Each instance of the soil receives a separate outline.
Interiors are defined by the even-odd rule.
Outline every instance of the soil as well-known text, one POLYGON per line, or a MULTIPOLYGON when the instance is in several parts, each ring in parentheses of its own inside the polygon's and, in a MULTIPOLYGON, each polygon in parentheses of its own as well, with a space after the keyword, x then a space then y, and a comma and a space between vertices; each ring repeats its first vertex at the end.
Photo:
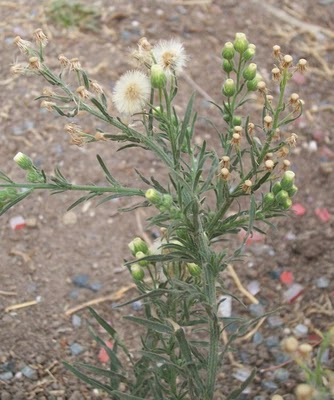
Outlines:
MULTIPOLYGON (((192 91, 200 89, 196 100, 201 115, 216 115, 208 103, 206 93, 219 101, 221 84, 220 53, 224 42, 233 40, 235 32, 244 32, 257 47, 256 61, 263 75, 267 77, 273 66, 272 45, 278 44, 295 59, 306 58, 310 65, 308 75, 293 80, 289 90, 300 94, 305 102, 306 113, 292 127, 299 136, 298 145, 291 156, 299 190, 294 202, 304 205, 305 215, 297 215, 291 211, 289 217, 277 221, 277 230, 269 230, 267 236, 258 238, 246 248, 245 260, 233 266, 244 286, 255 280, 261 285, 257 297, 268 311, 277 310, 278 324, 265 322, 258 330, 266 340, 274 336, 280 340, 300 324, 309 327, 304 340, 309 341, 328 329, 333 322, 334 310, 333 184, 334 151, 333 136, 334 116, 333 71, 334 1, 317 0, 268 2, 204 1, 81 1, 101 13, 92 30, 87 29, 88 23, 69 29, 61 28, 54 18, 48 17, 49 1, 1 1, 0 35, 1 39, 0 86, 1 120, 0 145, 1 169, 15 180, 22 181, 23 175, 11 159, 19 151, 28 154, 49 174, 57 164, 69 180, 76 183, 102 183, 104 178, 96 160, 96 154, 100 154, 114 175, 124 184, 140 184, 133 168, 158 177, 164 174, 161 164, 151 155, 138 151, 116 152, 118 145, 101 143, 79 148, 70 144, 64 129, 65 119, 40 109, 35 99, 45 85, 34 76, 14 78, 9 74, 10 65, 17 59, 24 60, 12 44, 16 35, 29 39, 33 30, 41 26, 49 36, 47 55, 51 67, 57 65, 57 56, 62 53, 70 58, 78 57, 90 76, 99 81, 109 94, 118 76, 129 68, 129 49, 134 48, 141 37, 145 36, 153 43, 161 38, 180 37, 191 57, 187 74, 190 78, 181 77, 178 105, 181 110, 192 91), (284 302, 284 294, 288 288, 279 278, 281 272, 291 272, 295 282, 303 286, 303 293, 291 303, 284 302), (329 218, 318 211, 326 209, 329 218)), ((74 314, 81 317, 81 324, 76 324, 66 311, 87 301, 113 294, 130 284, 127 270, 123 266, 123 259, 128 256, 127 243, 135 236, 142 235, 148 213, 145 209, 131 214, 120 214, 117 208, 130 202, 117 201, 96 207, 92 200, 66 214, 66 208, 78 197, 71 193, 53 196, 39 191, 1 217, 0 232, 1 245, 0 270, 0 373, 11 371, 14 378, 0 381, 1 399, 81 399, 106 398, 101 392, 88 387, 62 367, 62 360, 90 362, 99 365, 98 349, 88 331, 88 323, 97 327, 85 308, 74 314), (77 287, 72 279, 79 275, 87 275, 95 290, 77 287), (20 214, 28 223, 22 230, 12 230, 10 220, 20 214), (37 304, 6 312, 6 307, 37 300, 37 304), (74 343, 80 344, 84 351, 75 357, 69 347, 74 343), (36 371, 30 380, 20 372, 26 365, 36 371)), ((284 394, 286 399, 294 399, 294 388, 302 379, 300 372, 290 362, 283 367, 290 372, 289 377, 280 383, 272 377, 279 364, 280 347, 270 348, 267 341, 257 345, 250 339, 243 342, 233 358, 245 367, 257 367, 258 371, 247 398, 252 400, 257 394, 268 400, 273 393, 284 394), (275 382, 274 387, 262 382, 275 382)), ((103 301, 94 308, 117 329, 134 350, 139 334, 134 327, 124 323, 121 316, 128 313, 140 315, 141 311, 130 308, 114 309, 114 304, 136 294, 131 288, 116 300, 103 301)), ((221 394, 226 394, 239 382, 230 376, 230 361, 226 361, 227 366, 222 369, 219 384, 221 394)), ((205 138, 212 147, 218 141, 202 119, 197 128, 197 141, 205 138)), ((238 293, 233 280, 226 274, 227 288, 238 293)), ((84 120, 85 130, 94 129, 94 120, 84 120)), ((327 362, 329 368, 333 368, 333 352, 329 352, 327 362)), ((145 232, 152 240, 158 231, 150 230, 145 232)), ((234 302, 236 313, 243 313, 234 302)))

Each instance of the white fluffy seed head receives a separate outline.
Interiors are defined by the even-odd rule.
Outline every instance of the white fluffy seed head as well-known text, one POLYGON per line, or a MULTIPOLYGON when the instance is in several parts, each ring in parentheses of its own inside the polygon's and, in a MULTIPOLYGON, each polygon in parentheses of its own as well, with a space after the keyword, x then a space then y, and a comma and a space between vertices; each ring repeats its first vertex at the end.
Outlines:
POLYGON ((174 74, 177 75, 182 71, 186 64, 187 58, 183 45, 178 39, 173 39, 169 40, 161 40, 153 47, 152 51, 156 62, 161 66, 168 77, 174 74))
POLYGON ((150 96, 151 86, 149 78, 142 72, 137 70, 132 70, 134 71, 129 71, 122 75, 115 85, 112 97, 114 104, 118 111, 122 114, 128 115, 132 115, 136 113, 141 112, 145 106, 150 96))

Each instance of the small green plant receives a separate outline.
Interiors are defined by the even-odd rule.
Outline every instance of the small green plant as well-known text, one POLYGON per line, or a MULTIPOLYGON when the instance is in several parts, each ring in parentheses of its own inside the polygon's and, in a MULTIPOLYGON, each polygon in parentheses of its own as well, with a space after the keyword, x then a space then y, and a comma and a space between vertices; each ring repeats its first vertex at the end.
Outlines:
POLYGON ((85 5, 80 2, 63 0, 53 0, 48 8, 47 7, 46 13, 49 20, 60 27, 67 28, 77 28, 85 30, 97 31, 99 26, 100 14, 95 7, 90 7, 85 5))
POLYGON ((334 326, 323 336, 316 355, 313 356, 314 349, 309 343, 301 343, 293 336, 287 338, 283 340, 282 345, 283 350, 291 356, 296 364, 301 368, 304 374, 305 382, 298 385, 295 390, 297 400, 329 400, 333 398, 334 394, 334 372, 324 367, 322 360, 325 353, 327 351, 332 347, 334 347, 334 326))
MULTIPOLYGON (((153 46, 143 37, 133 54, 141 68, 127 72, 116 82, 113 93, 113 112, 102 87, 87 76, 78 59, 70 60, 63 55, 59 56, 59 70, 53 73, 44 60, 44 48, 48 40, 41 30, 36 30, 34 45, 17 37, 15 42, 28 59, 28 63, 12 66, 13 73, 30 73, 44 78, 50 85, 39 98, 42 106, 70 119, 85 111, 106 125, 95 133, 88 133, 77 124, 67 124, 65 128, 73 144, 81 146, 97 141, 123 143, 121 150, 139 147, 153 153, 164 165, 169 180, 166 184, 135 169, 143 184, 139 187, 126 187, 114 177, 101 157, 97 158, 107 181, 105 186, 72 184, 57 167, 50 177, 27 156, 19 152, 13 159, 26 173, 26 183, 13 182, 5 173, 1 173, 1 213, 38 190, 48 190, 55 194, 69 191, 86 192, 69 209, 93 197, 101 204, 116 198, 134 196, 140 199, 136 205, 122 210, 129 211, 139 207, 151 207, 154 211, 147 225, 160 227, 162 235, 158 246, 152 247, 141 238, 136 238, 128 245, 132 256, 126 264, 140 294, 125 305, 140 299, 144 304, 144 315, 123 317, 145 329, 141 337, 142 348, 132 355, 114 329, 92 309, 91 314, 113 339, 112 350, 93 332, 94 339, 105 349, 110 358, 110 369, 105 369, 86 364, 65 365, 75 374, 90 385, 102 389, 115 399, 191 399, 212 400, 217 393, 217 374, 234 339, 243 335, 255 321, 223 316, 219 313, 220 299, 226 292, 222 273, 227 266, 240 258, 246 239, 255 231, 262 231, 271 219, 283 215, 291 207, 292 199, 297 190, 287 157, 297 138, 296 134, 288 132, 286 127, 301 115, 303 102, 296 93, 286 97, 286 86, 295 71, 305 72, 306 61, 302 59, 294 64, 291 56, 281 54, 279 46, 273 46, 276 65, 271 74, 280 91, 276 99, 271 96, 253 60, 256 50, 243 33, 237 33, 234 42, 225 43, 222 52, 222 69, 226 76, 222 86, 222 100, 215 104, 220 122, 208 122, 216 133, 219 146, 212 148, 204 141, 200 146, 194 142, 197 115, 192 94, 183 113, 178 113, 174 105, 179 89, 178 75, 186 69, 187 57, 183 45, 177 40, 160 41, 153 46), (259 115, 247 115, 245 105, 257 94, 263 105, 259 115), (222 240, 242 230, 246 232, 242 244, 232 248, 222 240), (221 341, 222 331, 231 323, 238 324, 225 346, 221 341), (65 82, 64 76, 73 79, 65 82), (100 380, 90 375, 95 373, 100 380)), ((225 398, 236 400, 255 375, 254 370, 247 380, 225 398)))

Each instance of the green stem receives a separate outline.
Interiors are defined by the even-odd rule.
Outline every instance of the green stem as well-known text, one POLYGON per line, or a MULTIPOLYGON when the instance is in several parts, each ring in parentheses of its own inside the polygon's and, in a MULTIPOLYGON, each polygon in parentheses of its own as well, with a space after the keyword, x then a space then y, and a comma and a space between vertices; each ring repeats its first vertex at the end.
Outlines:
POLYGON ((123 187, 115 187, 109 186, 105 187, 90 185, 78 185, 68 184, 63 186, 55 184, 41 183, 3 183, 5 184, 0 184, 0 188, 9 188, 7 187, 16 188, 38 189, 43 190, 57 190, 86 191, 98 193, 119 193, 135 195, 144 197, 146 192, 140 189, 135 189, 123 187))

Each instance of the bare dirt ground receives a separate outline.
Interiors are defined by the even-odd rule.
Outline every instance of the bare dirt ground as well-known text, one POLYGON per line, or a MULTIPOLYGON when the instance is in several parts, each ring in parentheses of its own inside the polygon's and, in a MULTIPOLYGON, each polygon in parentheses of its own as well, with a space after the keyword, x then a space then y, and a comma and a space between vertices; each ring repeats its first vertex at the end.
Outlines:
MULTIPOLYGON (((290 362, 282 366, 281 376, 277 377, 277 366, 285 360, 278 346, 280 340, 300 324, 309 330, 304 335, 304 341, 316 340, 334 321, 334 249, 333 244, 334 152, 333 135, 334 117, 333 70, 334 6, 332 1, 317 0, 293 1, 181 1, 81 1, 97 9, 100 14, 93 31, 84 23, 78 28, 64 29, 46 15, 51 2, 32 0, 0 1, 0 26, 1 48, 0 76, 0 167, 14 179, 21 180, 23 176, 11 158, 19 151, 29 154, 48 174, 58 164, 69 180, 78 183, 102 183, 104 178, 94 155, 100 154, 116 177, 125 184, 139 179, 133 173, 134 167, 158 176, 162 174, 160 163, 145 153, 134 151, 116 153, 117 145, 98 143, 84 149, 69 145, 62 118, 40 109, 34 99, 46 85, 34 77, 13 78, 9 73, 10 66, 20 55, 12 43, 15 36, 30 37, 33 30, 41 26, 51 39, 46 52, 51 66, 57 66, 57 56, 62 53, 70 57, 79 57, 84 68, 110 92, 117 77, 129 68, 129 48, 133 48, 141 37, 145 36, 151 41, 175 36, 181 38, 191 59, 187 76, 180 79, 179 107, 183 107, 190 93, 199 88, 197 106, 203 116, 214 111, 208 105, 206 92, 219 102, 222 76, 219 57, 224 42, 234 39, 235 32, 244 32, 257 47, 256 61, 263 75, 268 77, 273 65, 271 54, 272 45, 278 44, 296 59, 307 58, 311 66, 305 79, 294 79, 289 90, 298 93, 305 100, 306 112, 293 127, 299 138, 298 146, 290 158, 297 174, 299 190, 295 202, 303 205, 306 211, 301 217, 290 212, 290 217, 278 222, 278 230, 269 232, 266 238, 248 247, 246 261, 234 266, 244 286, 255 280, 261 284, 258 297, 267 312, 283 305, 275 315, 279 319, 265 322, 259 329, 258 342, 252 336, 234 355, 234 371, 238 370, 237 363, 258 368, 256 379, 245 399, 253 399, 257 394, 268 400, 273 393, 285 394, 285 399, 294 399, 293 390, 302 377, 290 362), (293 272, 294 281, 304 287, 303 293, 291 304, 283 303, 287 286, 279 280, 281 272, 293 272)), ((146 211, 121 215, 116 208, 124 202, 109 202, 96 209, 93 202, 76 208, 71 214, 65 214, 66 209, 76 197, 71 194, 50 197, 47 193, 37 193, 1 217, 0 232, 0 387, 1 399, 81 399, 104 398, 102 394, 87 387, 63 368, 61 360, 99 363, 98 351, 87 330, 88 321, 94 325, 85 308, 73 314, 82 319, 75 318, 66 311, 87 301, 114 294, 129 284, 127 270, 122 266, 123 258, 128 256, 127 243, 134 237, 143 233, 146 211), (11 230, 10 219, 19 214, 30 223, 21 230, 11 230), (88 275, 90 288, 80 288, 72 282, 79 275, 88 275), (7 307, 38 299, 37 304, 12 310, 7 307), (78 356, 73 354, 73 343, 81 346, 78 356)), ((120 330, 128 343, 136 342, 138 331, 122 322, 121 315, 128 312, 141 313, 135 309, 114 310, 113 306, 120 298, 99 303, 95 309, 120 330)), ((230 378, 230 366, 221 373, 221 394, 227 393, 238 381, 230 378)), ((200 122, 196 132, 198 139, 204 138, 214 145, 215 139, 204 123, 200 122)), ((229 290, 237 290, 231 278, 226 276, 229 290)), ((85 121, 85 130, 93 129, 95 121, 85 121)), ((333 369, 333 353, 329 353, 326 362, 333 369)), ((157 232, 146 231, 149 236, 157 232)))

